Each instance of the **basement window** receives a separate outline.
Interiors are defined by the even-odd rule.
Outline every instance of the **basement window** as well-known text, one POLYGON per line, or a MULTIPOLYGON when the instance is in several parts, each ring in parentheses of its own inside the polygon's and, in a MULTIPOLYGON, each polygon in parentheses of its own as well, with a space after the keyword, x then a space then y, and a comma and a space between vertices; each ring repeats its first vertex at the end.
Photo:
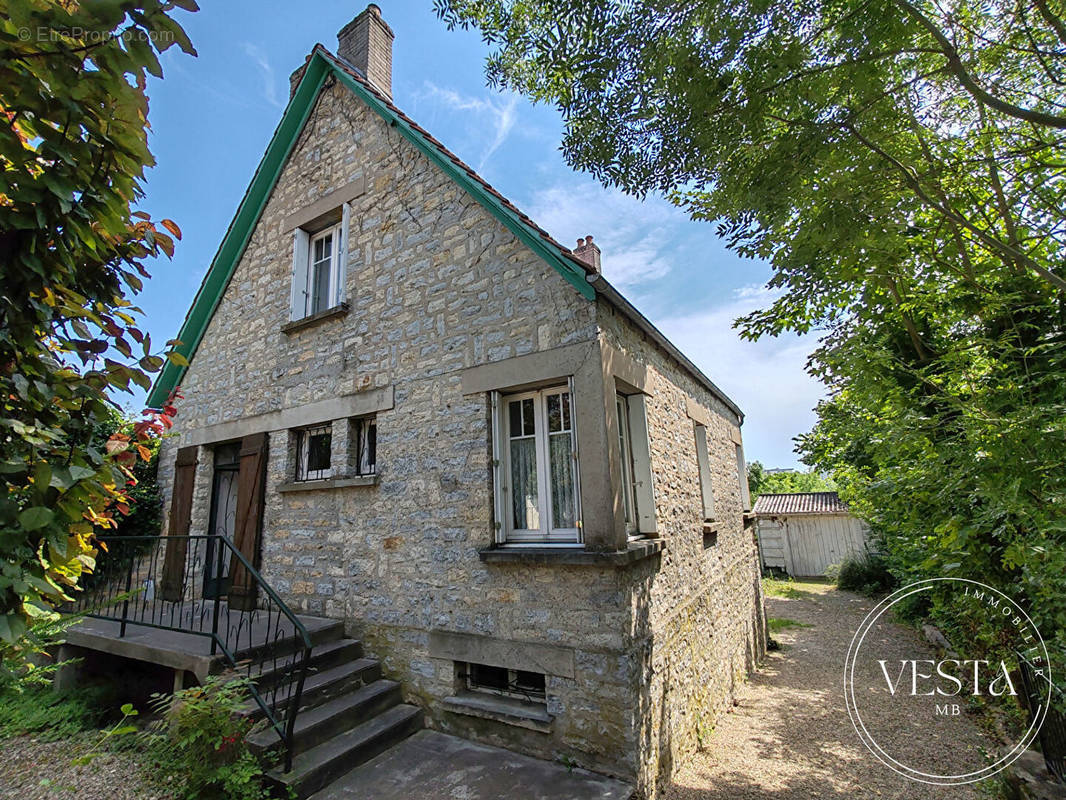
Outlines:
POLYGON ((322 480, 331 477, 331 449, 332 427, 328 424, 301 429, 297 431, 297 459, 295 481, 301 481, 322 480))
POLYGON ((529 702, 544 703, 546 698, 545 674, 528 671, 511 669, 481 664, 469 663, 465 675, 467 688, 473 691, 481 692, 519 699, 529 702))

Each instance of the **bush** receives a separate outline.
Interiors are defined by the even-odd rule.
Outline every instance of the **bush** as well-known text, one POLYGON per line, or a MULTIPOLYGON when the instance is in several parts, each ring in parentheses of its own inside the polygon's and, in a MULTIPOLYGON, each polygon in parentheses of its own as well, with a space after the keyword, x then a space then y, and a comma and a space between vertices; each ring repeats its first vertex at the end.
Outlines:
POLYGON ((889 592, 896 586, 896 581, 883 558, 876 553, 866 552, 860 555, 847 557, 840 565, 836 581, 837 589, 853 591, 872 597, 889 592))
POLYGON ((113 706, 110 692, 102 688, 83 688, 62 694, 45 687, 32 687, 20 692, 7 691, 0 694, 0 739, 23 735, 32 735, 43 741, 54 741, 63 740, 81 732, 97 728, 105 722, 113 706))
POLYGON ((270 796, 263 783, 264 768, 247 747, 245 740, 254 724, 237 713, 249 697, 249 681, 225 676, 212 676, 202 686, 189 688, 170 695, 155 695, 151 706, 161 717, 146 734, 147 750, 163 780, 175 784, 186 800, 264 800, 270 796))

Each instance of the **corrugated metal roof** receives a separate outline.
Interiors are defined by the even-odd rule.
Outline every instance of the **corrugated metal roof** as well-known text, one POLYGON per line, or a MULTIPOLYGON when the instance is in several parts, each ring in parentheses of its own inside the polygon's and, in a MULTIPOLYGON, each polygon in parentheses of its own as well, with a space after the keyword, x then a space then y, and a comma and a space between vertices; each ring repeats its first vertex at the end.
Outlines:
POLYGON ((771 494, 759 495, 752 510, 757 515, 822 514, 848 514, 848 507, 839 497, 836 492, 809 492, 805 493, 771 494))

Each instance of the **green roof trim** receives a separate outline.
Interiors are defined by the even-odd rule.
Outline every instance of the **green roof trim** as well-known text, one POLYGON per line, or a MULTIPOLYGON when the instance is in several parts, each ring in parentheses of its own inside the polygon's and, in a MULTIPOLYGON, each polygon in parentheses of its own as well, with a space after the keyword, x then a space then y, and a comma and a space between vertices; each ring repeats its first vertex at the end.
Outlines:
MULTIPOLYGON (((529 224, 508 208, 478 180, 444 154, 439 146, 351 75, 320 46, 316 46, 306 66, 305 72, 288 105, 216 254, 176 338, 181 342, 175 349, 190 361, 195 353, 292 150, 310 114, 325 79, 332 74, 391 126, 395 128, 424 155, 478 201, 488 212, 565 279, 586 299, 595 300, 595 290, 589 283, 583 270, 568 259, 529 224)), ((147 406, 160 409, 184 376, 186 369, 168 360, 148 395, 147 406)))

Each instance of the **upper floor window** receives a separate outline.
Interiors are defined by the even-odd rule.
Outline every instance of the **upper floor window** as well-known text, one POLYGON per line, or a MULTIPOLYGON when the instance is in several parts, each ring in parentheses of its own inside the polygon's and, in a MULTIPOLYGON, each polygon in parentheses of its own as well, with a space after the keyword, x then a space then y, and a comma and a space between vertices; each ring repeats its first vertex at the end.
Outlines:
POLYGON ((295 228, 294 233, 291 303, 291 320, 298 320, 339 306, 344 301, 346 289, 347 233, 349 226, 349 206, 345 203, 340 212, 341 221, 312 232, 304 228, 295 228))
POLYGON ((494 395, 495 421, 497 432, 497 512, 502 541, 510 543, 575 543, 579 541, 580 512, 575 458, 576 448, 572 395, 568 388, 560 387, 504 396, 494 395))

